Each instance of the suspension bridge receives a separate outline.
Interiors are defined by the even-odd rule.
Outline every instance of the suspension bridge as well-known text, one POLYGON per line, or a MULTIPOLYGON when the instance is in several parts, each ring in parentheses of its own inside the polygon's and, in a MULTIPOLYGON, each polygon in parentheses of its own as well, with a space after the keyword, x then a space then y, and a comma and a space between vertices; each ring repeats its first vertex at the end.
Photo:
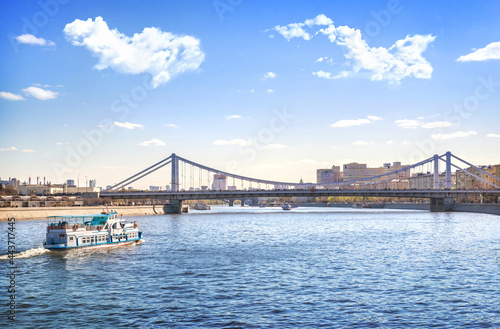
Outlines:
POLYGON ((325 184, 317 183, 307 183, 285 182, 254 178, 231 173, 206 166, 173 154, 101 192, 100 196, 113 199, 136 199, 169 200, 169 208, 167 212, 182 213, 182 202, 186 200, 208 200, 212 199, 229 200, 230 205, 236 200, 255 199, 261 197, 321 197, 340 196, 373 197, 424 198, 430 199, 430 211, 446 211, 454 199, 480 195, 496 198, 500 197, 500 178, 454 155, 450 151, 442 155, 435 155, 419 162, 399 169, 374 176, 325 184), (426 165, 433 169, 433 181, 432 188, 426 189, 395 189, 385 188, 381 189, 373 188, 394 179, 398 174, 414 172, 426 165), (167 166, 171 168, 168 180, 172 189, 166 191, 128 191, 124 189, 129 185, 167 166), (462 190, 452 189, 452 168, 461 171, 479 181, 483 182, 490 189, 474 190, 462 190), (461 167, 455 163, 464 164, 483 174, 483 178, 461 167), (445 174, 444 179, 440 179, 439 162, 445 163, 445 174), (233 185, 226 187, 227 180, 232 181, 233 185))

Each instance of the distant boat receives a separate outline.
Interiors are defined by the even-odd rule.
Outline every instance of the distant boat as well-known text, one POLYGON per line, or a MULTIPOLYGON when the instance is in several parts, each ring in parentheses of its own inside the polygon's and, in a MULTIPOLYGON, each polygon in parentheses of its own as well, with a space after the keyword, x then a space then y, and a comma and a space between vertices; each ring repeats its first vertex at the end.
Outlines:
POLYGON ((212 208, 209 205, 200 203, 196 203, 198 204, 195 204, 194 209, 197 210, 209 210, 212 208))
POLYGON ((293 207, 289 204, 284 204, 281 206, 283 210, 291 210, 292 208, 293 207))

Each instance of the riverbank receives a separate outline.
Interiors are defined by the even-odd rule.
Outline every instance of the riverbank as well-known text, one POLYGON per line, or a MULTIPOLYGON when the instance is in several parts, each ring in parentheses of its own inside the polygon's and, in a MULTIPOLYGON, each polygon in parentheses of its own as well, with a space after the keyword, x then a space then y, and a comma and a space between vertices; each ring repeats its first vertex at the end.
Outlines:
MULTIPOLYGON (((29 208, 0 208, 0 222, 4 222, 8 220, 8 218, 15 218, 16 220, 24 220, 43 219, 50 216, 67 215, 71 215, 75 216, 80 215, 85 215, 99 213, 106 210, 106 207, 101 206, 89 207, 85 207, 43 207, 37 208, 33 207, 29 208)), ((151 204, 147 206, 117 206, 109 207, 109 210, 114 210, 125 216, 153 215, 164 214, 163 205, 152 206, 151 204)))

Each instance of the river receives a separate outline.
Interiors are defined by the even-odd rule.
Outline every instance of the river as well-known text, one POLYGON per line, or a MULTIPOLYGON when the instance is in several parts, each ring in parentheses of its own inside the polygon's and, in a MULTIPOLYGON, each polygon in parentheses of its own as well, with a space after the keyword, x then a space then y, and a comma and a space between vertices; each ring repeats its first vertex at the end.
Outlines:
POLYGON ((188 214, 132 217, 144 232, 144 243, 133 246, 91 251, 45 252, 41 248, 46 224, 45 220, 16 222, 15 241, 18 251, 25 251, 15 257, 15 323, 6 318, 11 293, 7 293, 9 264, 6 258, 8 223, 0 223, 0 263, 2 268, 1 323, 20 328, 63 327, 145 327, 310 328, 399 328, 403 327, 482 328, 500 327, 500 217, 486 214, 458 213, 435 213, 401 210, 325 208, 298 208, 287 212, 277 208, 221 207, 206 211, 192 211, 188 214))

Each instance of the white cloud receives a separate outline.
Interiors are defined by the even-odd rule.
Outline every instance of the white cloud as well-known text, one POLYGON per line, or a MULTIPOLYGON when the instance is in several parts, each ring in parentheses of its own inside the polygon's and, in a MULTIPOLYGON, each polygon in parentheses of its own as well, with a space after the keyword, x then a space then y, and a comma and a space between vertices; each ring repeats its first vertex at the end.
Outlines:
POLYGON ((157 139, 153 139, 149 141, 145 141, 143 142, 138 144, 138 145, 143 146, 162 146, 167 145, 162 141, 157 139))
POLYGON ((303 29, 306 26, 311 27, 315 25, 328 25, 333 24, 332 20, 323 14, 320 14, 313 19, 309 19, 302 23, 293 23, 283 26, 277 25, 271 29, 277 32, 283 36, 288 42, 290 39, 295 37, 302 38, 305 40, 311 40, 311 35, 303 29))
POLYGON ((34 45, 45 46, 55 46, 55 43, 49 40, 46 40, 42 38, 38 38, 33 35, 29 34, 25 34, 15 37, 15 38, 19 43, 24 44, 34 45))
POLYGON ((329 58, 327 57, 321 57, 317 59, 314 63, 322 62, 327 59, 329 58))
POLYGON ((251 93, 255 93, 255 89, 251 89, 250 91, 251 93))
POLYGON ((242 116, 238 115, 229 115, 231 116, 227 116, 226 119, 226 120, 237 119, 242 119, 242 116))
POLYGON ((58 98, 56 97, 60 94, 57 92, 55 92, 37 87, 30 87, 23 89, 23 91, 26 95, 34 97, 40 100, 48 100, 58 98))
POLYGON ((312 74, 320 78, 329 79, 333 79, 332 74, 333 73, 327 72, 320 70, 321 71, 313 72, 312 73, 312 74))
POLYGON ((12 101, 25 100, 25 99, 22 95, 10 93, 11 92, 2 92, 4 91, 0 92, 0 98, 1 98, 12 101))
POLYGON ((138 128, 144 128, 144 125, 140 124, 136 124, 127 122, 114 122, 113 125, 117 127, 126 128, 124 129, 132 130, 138 128))
POLYGON ((402 141, 403 145, 410 145, 414 144, 410 141, 403 141, 403 143, 402 141))
POLYGON ((500 134, 487 134, 487 137, 494 138, 500 138, 500 134))
POLYGON ((165 124, 166 127, 173 128, 178 128, 181 126, 172 123, 170 124, 165 124))
POLYGON ((101 168, 104 168, 102 169, 113 170, 128 169, 130 167, 121 167, 109 166, 105 166, 101 168))
POLYGON ((360 141, 356 141, 351 144, 353 144, 359 146, 375 145, 376 143, 374 142, 360 141))
POLYGON ((330 125, 330 126, 335 128, 342 127, 348 127, 362 125, 371 123, 372 122, 368 119, 358 119, 356 120, 340 120, 330 125))
POLYGON ((197 70, 204 60, 204 54, 200 47, 200 41, 194 37, 186 35, 180 36, 165 32, 155 27, 146 28, 140 33, 135 33, 131 38, 114 29, 110 29, 102 17, 96 17, 94 21, 90 18, 86 21, 76 20, 66 25, 63 31, 74 46, 84 46, 94 54, 99 59, 99 63, 95 65, 94 69, 101 70, 109 67, 119 72, 131 74, 150 73, 153 77, 152 84, 155 88, 162 84, 167 82, 174 76, 188 71, 197 70))
POLYGON ((454 125, 453 123, 446 121, 437 121, 435 122, 431 122, 422 124, 421 127, 427 129, 440 128, 444 128, 449 127, 454 125))
POLYGON ((268 72, 266 73, 265 73, 261 79, 261 80, 265 80, 272 79, 276 78, 276 74, 272 72, 268 72))
POLYGON ((408 129, 414 129, 422 125, 422 122, 418 121, 419 120, 407 119, 403 119, 401 120, 396 120, 394 123, 401 127, 408 129))
POLYGON ((12 147, 8 148, 0 148, 0 151, 15 151, 18 149, 15 147, 12 147))
POLYGON ((346 48, 348 52, 344 55, 352 64, 354 73, 362 71, 370 72, 372 81, 388 80, 391 83, 399 83, 403 78, 411 76, 422 79, 427 79, 431 78, 433 69, 430 63, 423 58, 422 54, 430 43, 434 41, 435 37, 431 35, 422 35, 406 36, 406 38, 396 41, 390 48, 378 47, 370 47, 362 37, 360 29, 354 29, 347 26, 343 26, 335 27, 332 25, 325 29, 321 29, 320 32, 328 36, 331 42, 335 42, 338 45, 346 48))
POLYGON ((376 116, 372 116, 370 115, 366 117, 368 118, 366 119, 346 120, 340 120, 330 125, 331 127, 338 128, 348 127, 361 125, 373 123, 371 122, 374 121, 382 120, 382 118, 376 116))
POLYGON ((311 37, 309 33, 307 33, 302 27, 306 24, 300 23, 292 23, 285 26, 281 26, 277 25, 271 29, 281 34, 288 42, 292 38, 297 37, 302 38, 305 40, 310 40, 311 37))
POLYGON ((287 148, 287 146, 282 144, 269 144, 265 146, 264 149, 273 150, 275 150, 287 148))
POLYGON ((307 26, 311 27, 314 25, 332 25, 333 23, 333 21, 325 15, 323 14, 319 14, 321 15, 317 15, 314 19, 309 19, 304 22, 307 26))
POLYGON ((273 93, 276 92, 272 89, 269 89, 268 88, 267 93, 273 93))
POLYGON ((20 152, 31 153, 35 152, 33 151, 35 150, 28 149, 24 149, 20 152))
POLYGON ((477 50, 467 55, 461 56, 456 60, 461 62, 476 61, 483 61, 493 59, 500 59, 500 42, 492 42, 485 47, 477 50))
POLYGON ((214 143, 212 144, 221 146, 222 145, 230 145, 243 146, 247 146, 251 145, 251 142, 249 140, 237 139, 233 139, 231 140, 216 140, 212 142, 214 143))
POLYGON ((408 119, 396 120, 394 123, 399 126, 403 128, 410 129, 415 129, 419 127, 426 129, 443 128, 450 127, 454 125, 453 123, 447 121, 443 121, 427 122, 427 123, 420 121, 424 117, 420 117, 416 119, 408 119))
POLYGON ((352 72, 344 71, 336 75, 326 72, 318 71, 315 75, 328 79, 335 79, 348 77, 353 73, 364 71, 368 72, 372 81, 386 80, 397 85, 403 78, 412 76, 421 79, 430 79, 433 69, 431 64, 421 55, 436 38, 431 35, 420 35, 408 36, 404 39, 398 40, 389 48, 379 47, 370 47, 363 38, 359 29, 354 29, 347 26, 341 26, 335 27, 332 20, 324 15, 318 15, 315 19, 307 20, 303 23, 294 23, 283 26, 275 26, 272 30, 276 31, 289 41, 293 36, 309 40, 313 37, 303 28, 315 25, 323 25, 328 27, 319 29, 316 34, 320 33, 328 37, 331 42, 347 49, 345 57, 348 61, 348 65, 352 66, 352 72))
POLYGON ((391 144, 395 144, 397 142, 393 140, 390 140, 386 142, 386 144, 391 145, 391 144))
POLYGON ((319 70, 321 71, 313 72, 312 74, 320 78, 329 79, 338 79, 347 77, 349 74, 350 73, 346 71, 342 71, 340 72, 336 75, 332 75, 332 73, 319 70))
POLYGON ((447 140, 456 138, 460 138, 472 136, 478 134, 474 131, 465 132, 461 131, 456 131, 458 132, 447 134, 435 134, 430 136, 432 139, 437 140, 447 140))

